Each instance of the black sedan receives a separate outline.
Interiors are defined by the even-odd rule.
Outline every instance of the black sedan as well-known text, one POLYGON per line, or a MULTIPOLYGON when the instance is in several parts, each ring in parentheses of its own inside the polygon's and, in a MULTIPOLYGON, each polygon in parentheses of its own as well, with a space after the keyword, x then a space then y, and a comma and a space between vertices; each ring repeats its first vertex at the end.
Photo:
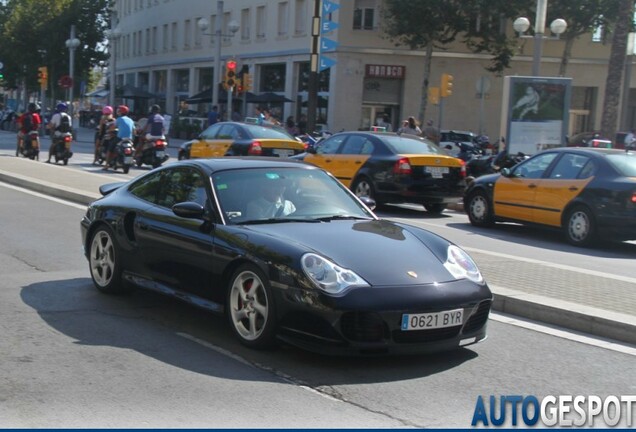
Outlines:
POLYGON ((464 206, 472 224, 478 226, 489 226, 498 221, 510 221, 543 225, 561 229, 571 244, 581 246, 593 245, 599 239, 627 240, 636 239, 636 152, 612 149, 567 147, 548 150, 541 152, 510 169, 505 169, 499 174, 488 175, 477 178, 466 191, 464 206))
POLYGON ((390 133, 356 132, 340 132, 321 142, 315 149, 309 148, 307 153, 292 157, 320 167, 330 172, 358 196, 365 196, 374 199, 378 205, 388 203, 398 204, 403 203, 422 204, 429 213, 440 213, 451 203, 457 203, 461 198, 465 188, 466 169, 463 161, 449 155, 437 145, 426 139, 411 135, 390 133))
POLYGON ((202 159, 183 161, 156 169, 129 182, 103 185, 99 190, 104 196, 91 204, 81 222, 83 246, 95 287, 105 293, 127 292, 134 286, 153 290, 227 316, 230 327, 241 342, 252 348, 265 348, 280 340, 315 352, 359 354, 412 353, 460 348, 483 340, 493 296, 474 262, 461 248, 428 231, 405 224, 378 219, 371 210, 373 200, 357 198, 329 173, 305 163, 263 157, 202 159))

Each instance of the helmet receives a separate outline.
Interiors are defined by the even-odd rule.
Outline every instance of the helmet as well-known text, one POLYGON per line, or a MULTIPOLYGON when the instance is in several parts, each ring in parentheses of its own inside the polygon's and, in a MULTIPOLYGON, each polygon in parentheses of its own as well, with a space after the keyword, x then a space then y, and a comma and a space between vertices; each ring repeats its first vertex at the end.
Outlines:
POLYGON ((124 115, 128 114, 129 110, 129 108, 125 105, 121 105, 117 107, 117 111, 124 115))
POLYGON ((68 107, 66 103, 58 103, 56 106, 56 110, 60 112, 64 112, 67 111, 68 107))
POLYGON ((160 106, 156 104, 155 104, 151 106, 151 113, 155 114, 160 112, 160 106))
POLYGON ((36 103, 29 103, 28 106, 28 111, 31 112, 36 112, 39 108, 36 103))
POLYGON ((102 112, 103 115, 112 115, 113 113, 113 109, 112 107, 107 105, 103 107, 102 112))

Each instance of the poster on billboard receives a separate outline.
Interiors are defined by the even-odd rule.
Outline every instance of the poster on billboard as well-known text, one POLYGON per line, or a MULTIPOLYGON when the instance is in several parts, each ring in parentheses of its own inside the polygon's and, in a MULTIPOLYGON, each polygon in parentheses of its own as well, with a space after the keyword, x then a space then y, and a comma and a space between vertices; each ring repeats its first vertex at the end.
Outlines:
POLYGON ((532 155, 543 149, 564 146, 568 128, 571 91, 571 78, 532 77, 516 76, 505 76, 504 83, 502 107, 501 136, 507 141, 506 149, 509 154, 523 153, 527 155, 532 155))

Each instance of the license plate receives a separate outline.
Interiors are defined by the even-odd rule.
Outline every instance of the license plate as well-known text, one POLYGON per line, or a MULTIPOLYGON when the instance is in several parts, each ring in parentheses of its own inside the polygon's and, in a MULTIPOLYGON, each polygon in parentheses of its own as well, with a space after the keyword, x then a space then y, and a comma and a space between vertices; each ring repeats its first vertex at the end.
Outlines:
POLYGON ((426 172, 430 173, 431 174, 433 178, 442 178, 443 174, 448 174, 449 172, 449 168, 447 167, 425 167, 426 172))
POLYGON ((159 158, 163 158, 165 154, 165 152, 163 151, 156 151, 156 157, 159 158))
POLYGON ((402 318, 401 329, 405 331, 414 330, 420 330, 442 328, 461 325, 463 321, 463 309, 457 309, 453 310, 433 313, 413 314, 403 314, 402 318))
POLYGON ((287 149, 274 149, 273 152, 273 154, 279 157, 288 157, 293 156, 293 150, 287 149))
POLYGON ((124 157, 124 163, 127 164, 132 164, 133 158, 131 157, 124 157))

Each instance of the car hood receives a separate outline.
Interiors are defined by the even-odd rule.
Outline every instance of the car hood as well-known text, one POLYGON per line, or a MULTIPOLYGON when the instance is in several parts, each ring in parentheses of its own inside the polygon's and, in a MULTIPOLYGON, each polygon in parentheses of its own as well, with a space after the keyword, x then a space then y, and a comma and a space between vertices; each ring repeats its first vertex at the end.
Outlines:
POLYGON ((350 220, 319 223, 286 223, 248 226, 248 230, 274 237, 287 244, 296 244, 301 252, 314 252, 330 259, 338 265, 353 270, 373 286, 430 284, 456 280, 446 269, 438 256, 446 257, 446 246, 450 243, 431 233, 412 227, 408 227, 384 220, 350 220), (430 248, 426 245, 430 239, 430 248), (416 230, 417 235, 410 230, 416 230))

